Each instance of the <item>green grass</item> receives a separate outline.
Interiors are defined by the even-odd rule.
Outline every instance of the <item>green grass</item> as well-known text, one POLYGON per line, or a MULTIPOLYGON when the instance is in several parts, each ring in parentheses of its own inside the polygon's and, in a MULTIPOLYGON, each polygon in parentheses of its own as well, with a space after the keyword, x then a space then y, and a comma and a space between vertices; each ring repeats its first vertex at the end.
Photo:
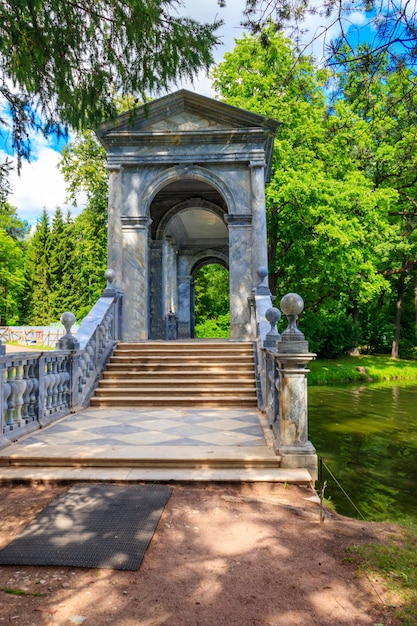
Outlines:
POLYGON ((28 591, 17 588, 0 587, 0 591, 10 595, 25 596, 43 597, 46 595, 43 593, 36 593, 28 592, 28 591))
POLYGON ((316 385, 338 383, 369 382, 378 382, 398 380, 408 382, 417 382, 417 360, 393 359, 387 356, 361 356, 357 357, 349 356, 344 356, 340 358, 329 360, 319 359, 315 360, 310 363, 310 372, 308 375, 308 381, 310 385, 316 385))
POLYGON ((356 546, 349 548, 347 552, 349 560, 354 560, 360 572, 364 574, 371 580, 376 577, 381 580, 389 593, 396 617, 400 620, 402 626, 417 626, 417 524, 401 525, 399 533, 392 535, 384 545, 373 545, 356 546))

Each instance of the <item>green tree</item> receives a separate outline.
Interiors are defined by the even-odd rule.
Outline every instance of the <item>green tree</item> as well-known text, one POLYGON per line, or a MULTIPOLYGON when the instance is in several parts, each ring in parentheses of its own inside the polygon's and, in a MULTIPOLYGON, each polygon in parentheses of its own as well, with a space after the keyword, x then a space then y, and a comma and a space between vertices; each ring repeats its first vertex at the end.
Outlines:
POLYGON ((215 264, 210 264, 202 267, 197 274, 195 281, 195 314, 196 324, 202 323, 209 318, 214 319, 229 312, 229 272, 222 266, 215 264))
MULTIPOLYGON (((389 231, 384 247, 380 252, 379 272, 389 282, 389 286, 376 307, 391 319, 392 357, 399 357, 401 327, 410 329, 408 334, 403 332, 403 347, 416 345, 415 309, 410 304, 414 302, 414 290, 417 283, 417 129, 417 96, 414 88, 409 88, 414 74, 408 67, 402 67, 394 72, 389 72, 389 59, 386 55, 380 57, 378 63, 370 64, 365 55, 362 63, 350 64, 339 75, 340 91, 338 95, 354 114, 346 123, 350 124, 356 141, 354 147, 361 161, 363 172, 377 190, 391 191, 396 200, 391 203, 388 217, 389 231), (413 323, 403 319, 404 308, 412 315, 413 323), (367 87, 364 94, 364 83, 367 87)), ((373 313, 375 321, 381 317, 378 311, 373 313)), ((336 107, 341 105, 336 101, 336 107)))
POLYGON ((0 325, 15 324, 21 316, 21 306, 24 293, 24 238, 28 230, 28 224, 18 218, 16 208, 9 204, 7 200, 10 192, 7 175, 9 170, 8 165, 3 171, 0 165, 0 325))
POLYGON ((107 215, 108 193, 108 175, 106 167, 106 154, 92 131, 85 131, 78 134, 75 140, 64 149, 60 166, 65 179, 70 199, 75 203, 80 192, 85 192, 87 200, 86 206, 81 213, 75 220, 74 227, 75 242, 74 253, 74 276, 73 291, 76 296, 76 301, 72 309, 79 319, 85 315, 100 295, 104 286, 103 277, 107 264, 107 215))
POLYGON ((0 227, 0 325, 11 325, 17 322, 19 318, 20 306, 20 299, 22 295, 24 287, 24 266, 23 251, 17 242, 0 227))
POLYGON ((77 268, 75 252, 76 238, 74 223, 69 211, 65 220, 61 209, 57 207, 52 222, 50 242, 50 258, 49 262, 50 284, 51 321, 58 321, 64 311, 73 311, 75 307, 79 306, 77 300, 77 291, 75 287, 77 279, 77 268))
POLYGON ((51 245, 51 231, 48 213, 45 208, 37 222, 34 234, 30 238, 28 242, 26 261, 26 288, 25 323, 43 325, 55 321, 52 310, 51 281, 50 259, 51 245))
POLYGON ((355 324, 359 308, 380 295, 388 287, 386 279, 376 269, 389 227, 388 216, 395 193, 390 189, 376 189, 361 169, 361 164, 351 147, 354 132, 343 128, 336 114, 329 113, 325 90, 328 73, 316 68, 309 57, 297 61, 293 45, 270 27, 267 33, 268 46, 264 43, 263 33, 258 37, 245 37, 237 42, 234 51, 225 55, 225 60, 213 71, 215 88, 227 102, 282 121, 275 143, 272 180, 266 191, 268 218, 269 252, 272 291, 280 295, 290 291, 298 291, 306 301, 305 320, 308 324, 314 349, 325 353, 332 338, 333 324, 349 316, 350 332, 343 332, 341 339, 345 338, 345 344, 339 343, 335 352, 355 347, 355 324), (320 316, 321 324, 313 322, 320 316))
POLYGON ((183 78, 193 78, 199 70, 208 68, 212 61, 212 52, 218 42, 215 32, 221 23, 201 24, 189 18, 176 15, 177 0, 86 0, 82 2, 55 0, 4 0, 0 7, 0 91, 11 111, 13 143, 19 159, 30 156, 29 129, 34 128, 46 133, 63 131, 61 125, 75 129, 94 128, 103 120, 116 114, 114 94, 134 94, 143 99, 150 93, 168 88, 172 81, 183 78))

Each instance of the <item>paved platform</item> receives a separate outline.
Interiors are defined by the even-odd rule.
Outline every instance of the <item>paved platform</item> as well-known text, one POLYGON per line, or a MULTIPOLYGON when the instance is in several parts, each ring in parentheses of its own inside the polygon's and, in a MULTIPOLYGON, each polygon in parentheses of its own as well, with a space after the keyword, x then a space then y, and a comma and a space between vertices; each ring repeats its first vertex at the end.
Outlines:
POLYGON ((147 408, 139 409, 125 408, 112 409, 90 408, 60 420, 46 428, 33 433, 0 451, 0 482, 17 481, 62 481, 85 480, 142 481, 257 481, 306 483, 312 481, 308 470, 284 470, 279 467, 279 460, 274 451, 271 431, 262 414, 254 409, 193 409, 179 408, 163 409, 147 408))

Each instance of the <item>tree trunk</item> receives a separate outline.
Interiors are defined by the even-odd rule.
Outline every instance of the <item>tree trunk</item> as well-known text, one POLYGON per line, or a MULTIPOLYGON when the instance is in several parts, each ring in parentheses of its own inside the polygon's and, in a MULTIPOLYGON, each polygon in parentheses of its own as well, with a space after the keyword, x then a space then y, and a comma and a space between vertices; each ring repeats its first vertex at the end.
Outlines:
POLYGON ((416 339, 417 337, 417 282, 414 287, 414 297, 415 307, 416 321, 415 319, 416 325, 416 339))
POLYGON ((391 357, 395 359, 399 357, 399 346, 401 325, 402 307, 403 303, 403 299, 405 288, 405 277, 402 273, 399 278, 397 293, 397 299, 396 310, 395 323, 394 336, 393 340, 392 347, 391 357))
MULTIPOLYGON (((359 310, 357 306, 356 305, 351 314, 353 323, 358 323, 359 321, 360 314, 359 310)), ((352 356, 359 356, 360 354, 358 343, 359 342, 355 341, 355 346, 350 350, 349 354, 352 356)))

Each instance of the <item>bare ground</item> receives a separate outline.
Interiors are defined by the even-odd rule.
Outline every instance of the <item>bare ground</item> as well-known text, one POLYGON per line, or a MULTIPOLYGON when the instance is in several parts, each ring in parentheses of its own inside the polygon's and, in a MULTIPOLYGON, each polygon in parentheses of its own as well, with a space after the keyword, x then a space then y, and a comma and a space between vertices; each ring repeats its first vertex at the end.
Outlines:
MULTIPOLYGON (((30 626, 84 624, 88 626, 281 626, 398 626, 391 603, 379 581, 358 574, 354 565, 346 558, 345 547, 357 544, 383 541, 396 528, 388 524, 364 523, 328 513, 324 523, 320 523, 318 505, 309 500, 315 493, 306 487, 263 484, 211 485, 176 485, 139 571, 133 572, 73 568, 0 566, 0 623, 30 626), (24 591, 25 595, 12 595, 4 589, 24 591)), ((35 517, 38 512, 70 486, 0 486, 0 548, 6 545, 35 517)))

